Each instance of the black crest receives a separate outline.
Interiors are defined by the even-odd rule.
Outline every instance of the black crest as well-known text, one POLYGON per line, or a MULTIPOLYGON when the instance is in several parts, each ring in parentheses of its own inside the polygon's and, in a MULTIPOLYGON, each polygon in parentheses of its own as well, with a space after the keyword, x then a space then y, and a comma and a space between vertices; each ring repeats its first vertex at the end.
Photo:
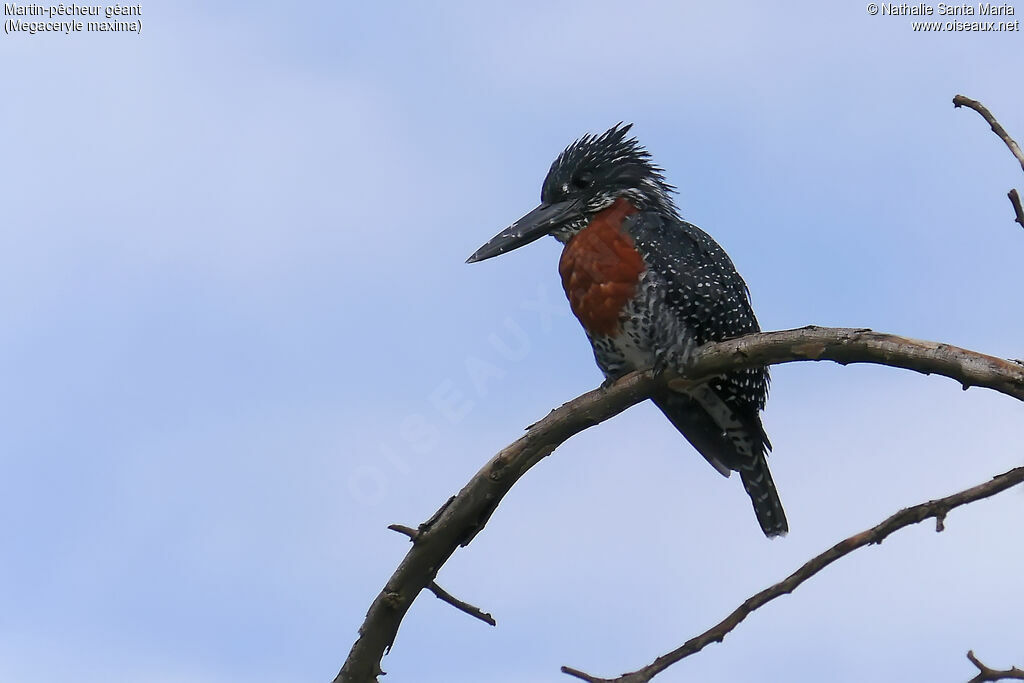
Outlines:
POLYGON ((626 137, 633 124, 620 123, 599 135, 587 134, 572 143, 554 160, 542 187, 541 198, 543 202, 557 202, 573 196, 586 195, 629 196, 642 208, 661 208, 674 210, 669 194, 676 189, 665 181, 663 169, 653 163, 649 152, 633 137, 626 137))

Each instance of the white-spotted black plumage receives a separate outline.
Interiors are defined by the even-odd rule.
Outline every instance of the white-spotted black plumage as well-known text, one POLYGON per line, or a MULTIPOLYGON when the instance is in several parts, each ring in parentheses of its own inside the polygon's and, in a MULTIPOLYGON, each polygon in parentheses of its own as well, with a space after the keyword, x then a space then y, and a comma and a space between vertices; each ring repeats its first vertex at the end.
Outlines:
MULTIPOLYGON (((595 185, 606 184, 603 194, 613 199, 590 204, 598 211, 622 195, 641 210, 625 220, 623 228, 632 238, 646 265, 636 296, 623 311, 620 334, 614 337, 589 335, 599 367, 609 379, 659 362, 683 371, 695 346, 761 331, 749 299, 748 288, 724 250, 705 231, 681 219, 669 195, 673 188, 665 182, 662 170, 651 163, 649 155, 635 139, 624 137, 628 127, 615 127, 600 136, 586 136, 567 148, 555 161, 544 184, 545 192, 557 195, 584 171, 595 185)), ((716 469, 727 476, 730 471, 738 471, 764 533, 770 536, 784 534, 789 527, 765 458, 772 447, 759 418, 767 398, 769 379, 767 368, 737 370, 709 381, 704 390, 685 394, 666 390, 652 399, 671 422, 716 469)))
MULTIPOLYGON (((642 277, 649 281, 640 326, 650 317, 654 324, 648 340, 654 360, 684 372, 690 351, 696 346, 761 331, 750 303, 747 286, 722 248, 704 231, 672 214, 656 211, 644 211, 627 218, 624 225, 648 267, 642 277)), ((653 401, 703 456, 720 471, 738 470, 764 532, 770 536, 783 534, 789 529, 765 457, 771 446, 759 417, 767 398, 769 379, 767 368, 749 368, 728 373, 709 381, 705 387, 686 394, 664 391, 653 401)), ((633 329, 638 323, 626 318, 622 330, 633 329)))
MULTIPOLYGON (((598 251, 573 256, 562 277, 568 296, 592 344, 597 363, 609 380, 635 369, 670 367, 684 372, 695 347, 759 331, 746 286, 727 254, 706 232, 682 219, 670 197, 674 189, 635 138, 625 137, 631 126, 620 124, 599 135, 586 135, 567 147, 554 161, 541 189, 542 204, 480 248, 469 260, 473 262, 496 256, 550 233, 566 245, 566 254, 575 248, 572 241, 591 225, 601 224, 598 216, 616 215, 621 222, 612 247, 598 239, 581 242, 598 251), (580 287, 620 306, 610 333, 605 318, 588 318, 602 323, 588 330, 585 294, 580 287), (632 270, 637 255, 620 261, 624 269, 616 272, 616 259, 621 257, 622 233, 642 259, 642 268, 632 270), (616 299, 624 274, 635 273, 628 299, 616 299), (577 282, 572 275, 576 268, 584 270, 577 282)), ((783 535, 789 528, 765 458, 771 446, 759 417, 767 397, 769 377, 766 367, 731 371, 685 393, 662 389, 652 400, 707 461, 725 475, 738 470, 765 535, 783 535)))

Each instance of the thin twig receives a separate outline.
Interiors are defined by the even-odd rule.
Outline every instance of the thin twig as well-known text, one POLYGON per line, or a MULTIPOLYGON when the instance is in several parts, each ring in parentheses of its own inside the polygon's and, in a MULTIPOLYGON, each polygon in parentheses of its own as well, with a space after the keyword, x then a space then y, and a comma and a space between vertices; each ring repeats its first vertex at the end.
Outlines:
POLYGON ((390 530, 392 530, 402 534, 410 538, 410 540, 415 541, 420 533, 417 530, 403 525, 393 524, 386 527, 390 530))
POLYGON ((1017 143, 1007 132, 986 107, 979 102, 958 94, 953 99, 954 107, 965 106, 974 110, 979 113, 990 126, 992 130, 1007 146, 1015 157, 1020 163, 1023 171, 1024 169, 1024 152, 1017 143))
POLYGON ((1012 679, 1019 680, 1024 680, 1024 671, 1017 667, 1014 667, 1008 670, 995 670, 990 668, 984 664, 974 655, 973 650, 969 650, 966 657, 979 669, 979 673, 967 683, 982 683, 1012 679))
POLYGON ((1011 189, 1008 193, 1008 197, 1013 207, 1016 216, 1015 221, 1024 229, 1024 208, 1022 206, 1020 197, 1016 189, 1011 189))
POLYGON ((639 670, 611 679, 597 678, 570 667, 562 667, 562 672, 591 683, 646 683, 659 673, 683 659, 694 654, 713 642, 720 642, 751 613, 776 598, 794 591, 797 587, 829 565, 857 549, 870 544, 878 544, 895 531, 930 518, 942 519, 952 509, 993 495, 1024 482, 1024 465, 999 475, 988 481, 944 498, 934 500, 901 510, 874 527, 845 539, 807 562, 785 579, 750 597, 721 622, 639 670))
MULTIPOLYGON (((965 106, 978 112, 990 126, 992 130, 1006 145, 1014 156, 1020 163, 1024 171, 1024 153, 1018 144, 995 118, 987 108, 979 102, 958 94, 952 99, 955 107, 965 106)), ((1016 189, 1012 189, 1007 193, 1014 211, 1015 221, 1024 229, 1024 208, 1021 203, 1020 197, 1016 189)))
MULTIPOLYGON (((379 675, 381 658, 392 645, 401 622, 413 601, 434 579, 438 570, 460 546, 470 543, 517 480, 568 438, 613 416, 648 397, 670 378, 656 379, 649 370, 628 374, 608 388, 591 391, 551 412, 484 465, 456 495, 442 506, 429 525, 421 526, 409 551, 371 606, 335 683, 369 683, 379 675)), ((987 387, 1024 401, 1024 365, 944 344, 922 341, 859 329, 807 327, 799 329, 756 334, 698 348, 686 375, 694 382, 734 369, 805 360, 829 360, 841 363, 876 363, 950 377, 965 387, 987 387)))
MULTIPOLYGON (((485 622, 492 626, 496 626, 496 622, 492 616, 488 613, 484 612, 479 608, 456 598, 438 585, 435 581, 431 581, 427 587, 439 599, 472 616, 485 622)), ((411 541, 415 542, 419 535, 419 531, 403 525, 397 524, 391 524, 387 528, 407 536, 411 541)))
POLYGON ((432 581, 428 586, 429 590, 439 599, 451 605, 457 609, 485 622, 492 626, 496 626, 496 620, 488 613, 484 612, 479 608, 456 598, 440 587, 437 583, 432 581))

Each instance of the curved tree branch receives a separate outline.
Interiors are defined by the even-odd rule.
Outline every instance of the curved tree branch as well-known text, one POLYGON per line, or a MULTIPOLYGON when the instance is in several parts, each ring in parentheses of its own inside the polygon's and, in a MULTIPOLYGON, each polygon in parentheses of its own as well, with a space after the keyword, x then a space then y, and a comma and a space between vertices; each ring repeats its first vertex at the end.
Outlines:
POLYGON ((983 683, 1006 680, 1024 680, 1024 671, 1017 667, 1006 670, 994 670, 982 663, 975 655, 972 649, 967 652, 967 658, 978 668, 979 672, 975 677, 971 679, 968 683, 983 683))
MULTIPOLYGON (((751 613, 776 598, 794 591, 797 587, 832 563, 866 545, 878 544, 895 531, 931 518, 936 518, 936 531, 942 531, 944 518, 951 509, 994 495, 1024 482, 1024 465, 999 475, 989 481, 949 496, 903 509, 874 527, 847 538, 807 562, 785 579, 750 597, 718 624, 688 641, 678 648, 658 658, 648 666, 613 679, 596 678, 578 670, 562 666, 562 672, 590 683, 647 683, 656 675, 681 660, 698 652, 711 643, 720 642, 751 613)), ((970 659, 985 673, 986 669, 969 654, 970 659)), ((975 678, 976 681, 1001 680, 996 678, 975 678)))
POLYGON ((467 484, 412 535, 413 546, 372 604, 335 683, 368 683, 381 674, 380 660, 392 645, 403 617, 420 592, 432 585, 437 572, 458 547, 467 545, 486 523, 500 501, 518 479, 569 437, 609 418, 649 397, 661 381, 678 390, 731 369, 808 360, 829 360, 841 363, 876 363, 950 377, 965 387, 986 387, 1024 401, 1024 365, 945 344, 917 340, 860 329, 812 327, 755 334, 699 348, 685 377, 655 377, 649 370, 626 375, 609 388, 593 390, 561 406, 530 427, 524 435, 494 456, 467 484))
MULTIPOLYGON (((979 102, 958 94, 953 99, 954 108, 965 106, 978 112, 990 126, 992 130, 1006 145, 1014 156, 1020 163, 1024 171, 1024 153, 1018 144, 1008 133, 985 106, 979 102)), ((1015 221, 1024 229, 1024 206, 1016 189, 1011 189, 1007 194, 1015 214, 1015 221)))
POLYGON ((954 108, 965 106, 978 112, 990 126, 992 130, 1007 146, 1011 152, 1021 165, 1023 171, 1024 169, 1024 152, 1017 143, 1008 133, 985 106, 978 101, 966 97, 958 94, 953 99, 954 108))

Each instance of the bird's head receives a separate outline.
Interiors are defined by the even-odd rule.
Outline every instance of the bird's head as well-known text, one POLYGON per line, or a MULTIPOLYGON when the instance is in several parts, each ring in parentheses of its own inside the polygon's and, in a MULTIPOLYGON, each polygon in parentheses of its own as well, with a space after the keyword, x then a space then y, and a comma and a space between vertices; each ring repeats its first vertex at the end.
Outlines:
POLYGON ((609 207, 620 197, 625 198, 639 210, 675 211, 670 195, 674 188, 665 181, 662 170, 651 161, 650 155, 635 138, 625 136, 633 124, 619 124, 600 135, 585 135, 568 146, 554 161, 543 183, 540 205, 494 237, 474 253, 466 262, 473 263, 505 253, 550 234, 564 243, 585 227, 596 214, 609 207))

